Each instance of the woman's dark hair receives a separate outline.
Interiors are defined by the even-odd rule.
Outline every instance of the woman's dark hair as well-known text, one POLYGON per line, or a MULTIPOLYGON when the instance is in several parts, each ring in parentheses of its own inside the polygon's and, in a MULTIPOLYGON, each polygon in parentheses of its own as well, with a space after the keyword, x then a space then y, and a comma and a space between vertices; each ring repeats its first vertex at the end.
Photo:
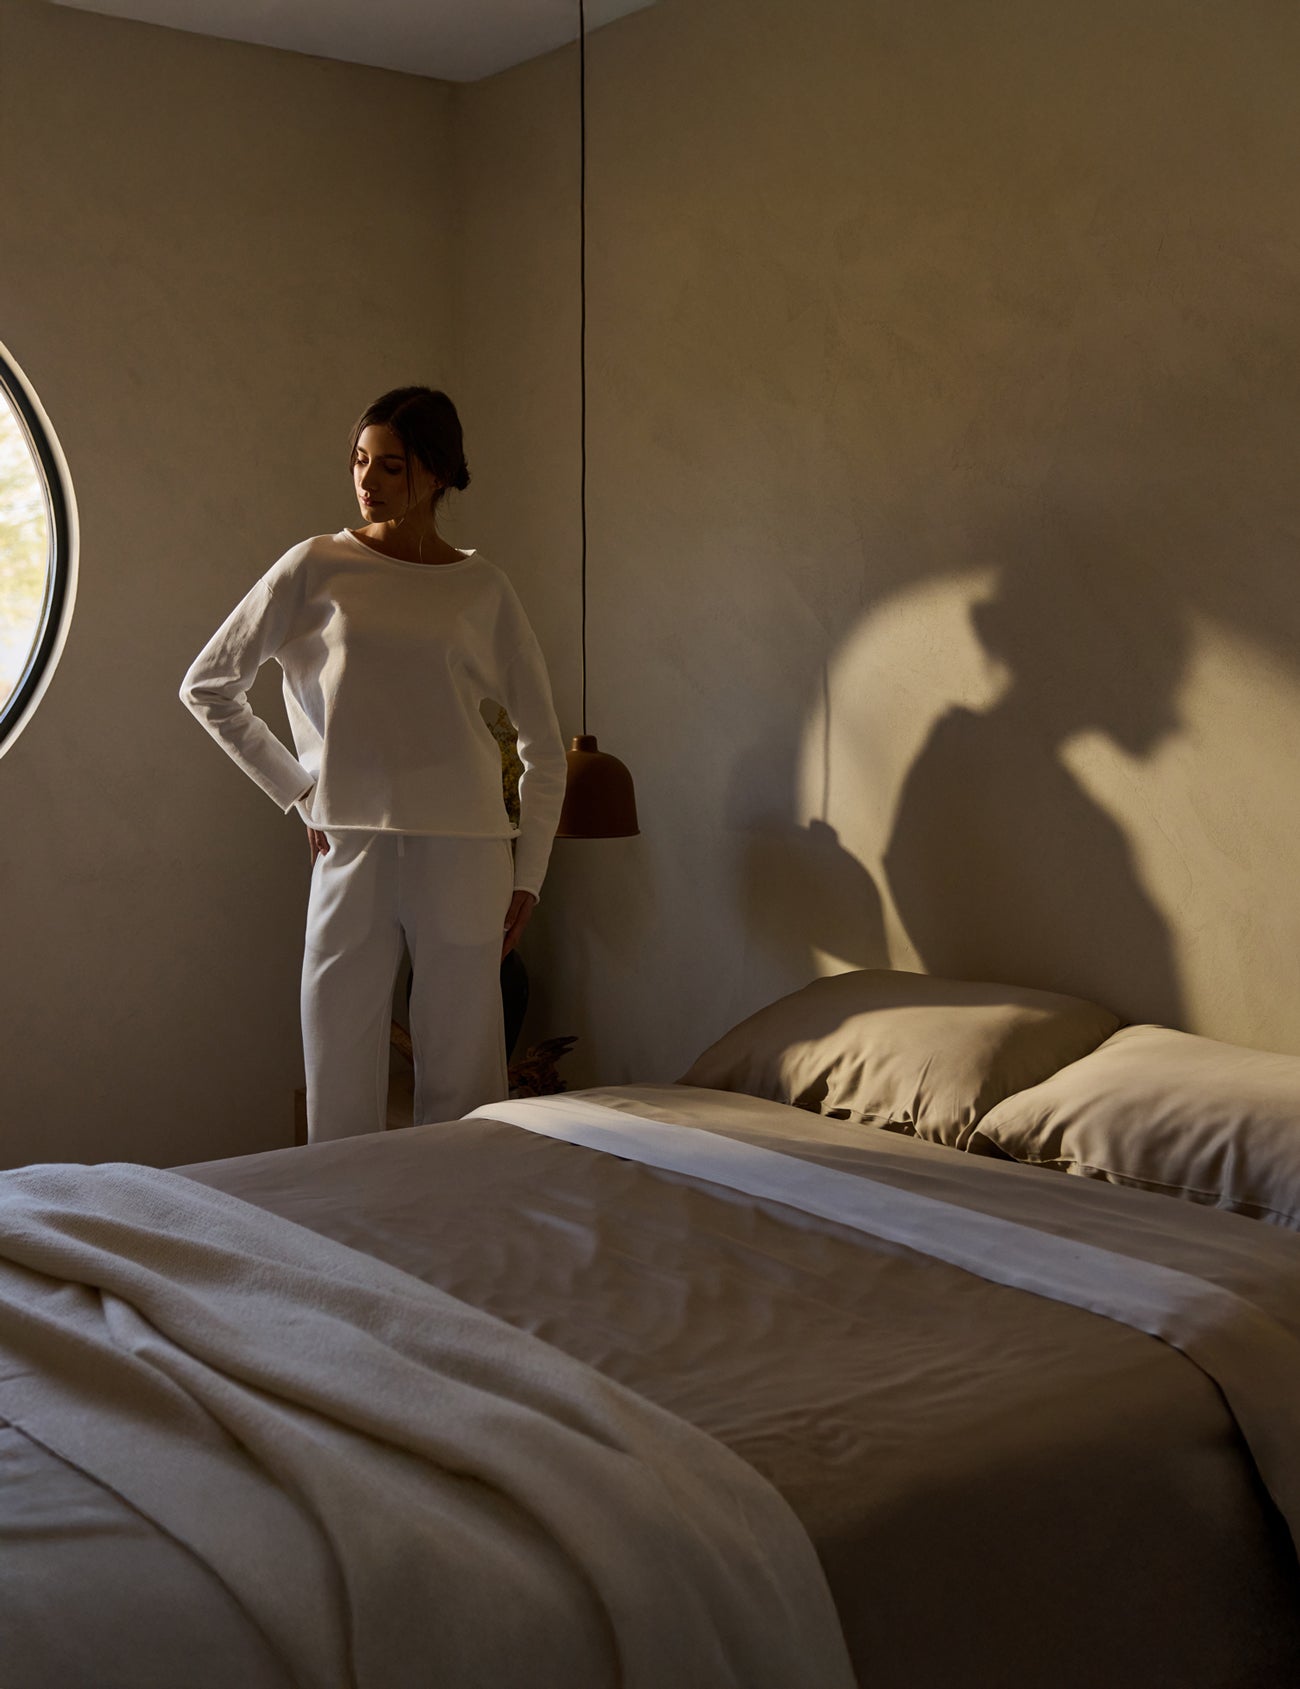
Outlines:
POLYGON ((408 457, 408 478, 411 458, 419 461, 438 480, 440 489, 434 501, 436 507, 450 487, 463 492, 471 481, 464 454, 461 424, 455 406, 446 393, 423 386, 409 386, 388 391, 366 409, 353 426, 349 448, 349 462, 354 461, 359 439, 366 427, 381 426, 391 429, 402 442, 408 457))

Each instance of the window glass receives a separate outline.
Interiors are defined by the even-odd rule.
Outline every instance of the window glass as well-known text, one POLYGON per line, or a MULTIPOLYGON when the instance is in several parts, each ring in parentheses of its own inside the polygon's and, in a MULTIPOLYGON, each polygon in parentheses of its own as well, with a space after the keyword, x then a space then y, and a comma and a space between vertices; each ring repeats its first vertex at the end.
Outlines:
POLYGON ((0 384, 0 716, 4 711, 36 654, 47 610, 51 570, 50 520, 43 476, 26 432, 5 387, 0 384))
POLYGON ((75 562, 75 516, 63 458, 39 404, 22 375, 0 347, 0 752, 7 748, 39 700, 61 648, 72 603, 75 562))

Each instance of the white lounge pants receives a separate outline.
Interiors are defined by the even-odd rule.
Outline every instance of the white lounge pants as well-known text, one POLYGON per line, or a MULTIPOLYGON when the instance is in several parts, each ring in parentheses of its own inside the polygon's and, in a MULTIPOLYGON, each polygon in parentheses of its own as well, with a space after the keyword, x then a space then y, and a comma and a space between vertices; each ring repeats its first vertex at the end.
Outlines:
POLYGON ((501 944, 513 887, 513 859, 509 840, 341 831, 328 833, 330 849, 313 863, 307 918, 301 999, 309 1140, 315 1142, 384 1129, 386 1121, 392 995, 404 940, 412 961, 410 1024, 415 1068, 414 1122, 450 1120, 508 1095, 500 982, 501 944))

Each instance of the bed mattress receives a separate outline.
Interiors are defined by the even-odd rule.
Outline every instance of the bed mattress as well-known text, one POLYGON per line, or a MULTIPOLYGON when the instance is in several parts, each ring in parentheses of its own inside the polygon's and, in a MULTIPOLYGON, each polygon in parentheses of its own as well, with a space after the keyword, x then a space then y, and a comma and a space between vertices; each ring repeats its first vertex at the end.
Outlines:
MULTIPOLYGON (((545 1340, 718 1439, 774 1485, 804 1525, 825 1570, 859 1681, 876 1689, 962 1684, 967 1689, 1277 1688, 1300 1681, 1300 1588, 1293 1545, 1215 1383, 1178 1351, 1126 1326, 783 1206, 481 1118, 185 1168, 189 1176, 386 1262, 545 1340)), ((626 1114, 679 1121, 886 1182, 1001 1180, 1009 1207, 1031 1210, 1046 1174, 839 1124, 760 1100, 681 1087, 616 1087, 582 1095, 626 1114)), ((163 1606, 162 1624, 186 1625, 188 1572, 130 1509, 13 1435, 0 1432, 0 1465, 23 1504, 0 1522, 0 1549, 40 1545, 44 1574, 89 1579, 107 1548, 163 1606)), ((1257 1227, 1240 1218, 1070 1181, 1074 1201, 1178 1233, 1169 1247, 1193 1259, 1201 1237, 1255 1253, 1257 1227)), ((1294 1271, 1298 1240, 1267 1232, 1261 1250, 1294 1271)), ((222 1644, 195 1619, 195 1648, 222 1644)))

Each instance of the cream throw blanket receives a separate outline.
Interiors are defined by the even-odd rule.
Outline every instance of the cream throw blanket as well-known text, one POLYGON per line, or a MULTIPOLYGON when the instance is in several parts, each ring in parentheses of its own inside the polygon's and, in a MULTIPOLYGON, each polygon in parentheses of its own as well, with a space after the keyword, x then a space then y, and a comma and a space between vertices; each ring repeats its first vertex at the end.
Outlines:
MULTIPOLYGON (((29 1437, 115 1492, 214 1572, 300 1689, 602 1689, 793 1689, 839 1689, 854 1682, 830 1597, 806 1534, 775 1490, 722 1445, 545 1343, 369 1257, 179 1175, 124 1165, 35 1167, 0 1176, 0 1413, 29 1437)), ((7 1659, 6 1682, 41 1682, 39 1661, 7 1659)), ((93 1591, 67 1591, 69 1621, 93 1591)), ((176 1660, 173 1682, 187 1681, 187 1662, 176 1660)))

